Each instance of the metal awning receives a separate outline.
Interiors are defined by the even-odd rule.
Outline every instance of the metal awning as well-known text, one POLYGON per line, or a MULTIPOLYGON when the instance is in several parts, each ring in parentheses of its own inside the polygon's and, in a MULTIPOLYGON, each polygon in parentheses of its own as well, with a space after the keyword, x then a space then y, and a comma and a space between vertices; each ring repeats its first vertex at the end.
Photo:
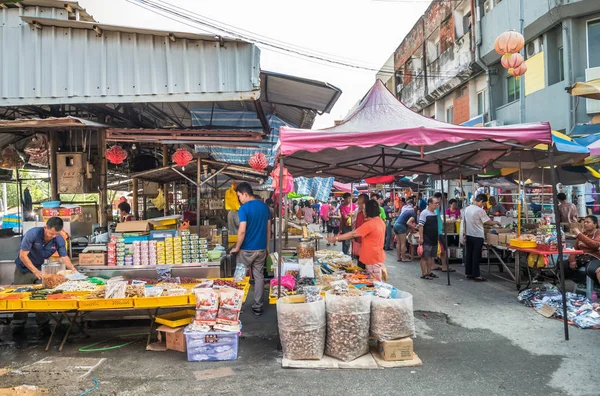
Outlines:
POLYGON ((227 130, 193 129, 141 129, 119 128, 107 128, 106 141, 123 142, 142 142, 166 144, 173 143, 190 143, 207 145, 214 144, 221 144, 245 142, 263 142, 264 133, 253 130, 227 130))
POLYGON ((5 132, 41 130, 60 129, 83 128, 107 128, 111 126, 100 123, 76 117, 66 116, 68 117, 51 117, 42 119, 36 118, 28 119, 0 120, 0 131, 5 132))

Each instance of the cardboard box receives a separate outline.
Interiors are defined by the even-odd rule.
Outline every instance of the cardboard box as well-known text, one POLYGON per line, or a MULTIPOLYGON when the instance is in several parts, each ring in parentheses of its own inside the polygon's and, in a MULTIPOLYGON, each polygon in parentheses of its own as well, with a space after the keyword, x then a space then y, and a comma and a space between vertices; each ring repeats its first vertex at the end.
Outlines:
POLYGON ((378 349, 381 356, 384 361, 389 361, 412 360, 414 353, 413 344, 413 340, 410 338, 402 338, 404 339, 383 341, 378 342, 378 349))
POLYGON ((74 215, 58 216, 42 216, 42 221, 47 222, 50 218, 54 217, 58 217, 62 219, 64 223, 65 222, 79 222, 83 221, 83 215, 81 214, 72 214, 74 215))
POLYGON ((147 350, 158 351, 173 350, 181 352, 187 352, 186 338, 184 334, 185 326, 172 328, 165 325, 161 325, 156 329, 158 333, 158 342, 148 345, 147 350))
POLYGON ((78 214, 82 214, 82 210, 81 206, 64 206, 66 207, 52 208, 42 208, 42 217, 56 217, 69 216, 78 214))
POLYGON ((488 233, 487 236, 487 244, 494 246, 498 246, 499 242, 499 235, 495 234, 488 233))
POLYGON ((145 220, 140 221, 132 221, 119 223, 117 224, 115 232, 119 233, 130 232, 149 232, 151 228, 150 222, 145 220))
POLYGON ((107 261, 107 254, 103 253, 79 253, 79 265, 91 266, 98 265, 106 265, 107 261))

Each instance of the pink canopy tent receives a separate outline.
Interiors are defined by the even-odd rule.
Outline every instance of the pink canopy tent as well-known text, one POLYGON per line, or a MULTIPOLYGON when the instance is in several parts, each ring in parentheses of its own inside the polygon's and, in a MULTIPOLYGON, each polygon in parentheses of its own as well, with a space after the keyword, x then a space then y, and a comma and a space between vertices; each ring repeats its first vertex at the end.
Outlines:
MULTIPOLYGON (((397 100, 381 81, 377 80, 355 111, 340 124, 330 128, 315 130, 308 130, 284 127, 280 129, 278 158, 281 166, 285 165, 293 175, 311 177, 334 177, 341 182, 359 182, 365 178, 386 175, 411 175, 417 173, 437 175, 442 179, 449 174, 474 174, 480 172, 502 157, 521 151, 547 153, 550 167, 554 168, 554 154, 555 148, 549 123, 545 122, 489 128, 457 126, 426 117, 412 111, 397 100), (547 151, 534 147, 539 144, 546 144, 547 151)), ((565 336, 568 340, 568 332, 561 236, 559 232, 558 252, 561 269, 561 283, 563 294, 565 336)), ((281 236, 284 227, 280 218, 279 227, 281 236)), ((555 172, 552 172, 552 184, 556 185, 555 172)), ((558 206, 555 199, 554 211, 558 214, 558 206)), ((281 252, 279 252, 279 266, 281 266, 281 252)), ((448 286, 450 279, 448 272, 448 286)))
POLYGON ((311 176, 333 176, 340 181, 357 181, 373 176, 424 173, 438 175, 459 169, 466 174, 479 172, 498 158, 514 150, 529 149, 540 143, 552 143, 550 124, 546 122, 491 128, 457 126, 426 117, 412 111, 397 100, 381 81, 377 80, 357 109, 339 125, 329 128, 317 130, 308 130, 281 127, 279 154, 285 158, 286 165, 294 175, 311 176))

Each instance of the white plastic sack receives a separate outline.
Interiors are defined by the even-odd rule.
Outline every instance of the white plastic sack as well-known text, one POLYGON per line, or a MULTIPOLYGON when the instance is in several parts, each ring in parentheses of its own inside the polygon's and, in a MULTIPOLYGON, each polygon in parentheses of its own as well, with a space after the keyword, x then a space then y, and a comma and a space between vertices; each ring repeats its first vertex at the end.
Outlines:
POLYGON ((330 291, 326 297, 327 325, 327 332, 325 352, 328 355, 339 359, 343 361, 351 361, 369 352, 369 339, 371 295, 367 294, 360 296, 338 296, 330 291))
POLYGON ((415 333, 415 329, 413 309, 413 298, 411 294, 403 291, 398 291, 394 298, 388 299, 373 297, 371 301, 371 325, 370 330, 371 336, 379 341, 399 339, 406 337, 413 337, 415 333))
POLYGON ((324 352, 326 328, 325 301, 322 299, 318 301, 309 303, 290 303, 288 297, 282 297, 277 302, 277 314, 280 337, 285 358, 295 360, 318 360, 322 358, 324 352))

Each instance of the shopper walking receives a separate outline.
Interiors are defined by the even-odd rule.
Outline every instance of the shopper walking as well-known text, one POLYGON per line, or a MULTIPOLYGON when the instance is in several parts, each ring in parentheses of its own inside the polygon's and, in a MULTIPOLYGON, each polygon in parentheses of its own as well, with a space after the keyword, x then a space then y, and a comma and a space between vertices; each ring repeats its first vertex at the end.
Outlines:
POLYGON ((236 188, 236 192, 241 205, 238 214, 240 223, 239 223, 237 244, 231 251, 232 254, 237 253, 237 263, 243 264, 252 270, 252 274, 254 278, 254 303, 252 306, 252 310, 255 315, 261 315, 263 311, 264 289, 264 276, 263 271, 267 256, 267 247, 270 239, 271 221, 271 216, 269 208, 266 204, 255 198, 252 187, 247 182, 242 182, 236 188))
MULTIPOLYGON (((343 234, 351 232, 352 228, 353 216, 357 208, 356 204, 352 203, 352 195, 349 193, 343 193, 343 201, 339 208, 341 216, 341 233, 343 234)), ((350 251, 350 241, 345 239, 342 245, 342 250, 345 255, 348 255, 350 251)))
POLYGON ((560 204, 559 206, 560 222, 565 222, 573 224, 578 222, 578 213, 576 205, 567 201, 567 196, 563 193, 559 193, 557 196, 560 204))
POLYGON ((447 245, 447 241, 443 231, 443 219, 441 215, 442 193, 436 192, 433 196, 439 200, 440 200, 440 204, 438 206, 435 210, 435 212, 438 217, 437 223, 438 225, 438 236, 439 244, 438 248, 440 248, 439 257, 441 265, 434 268, 434 270, 440 270, 443 272, 455 272, 456 270, 448 268, 447 256, 447 252, 448 248, 447 245))
POLYGON ((389 251, 394 250, 391 246, 393 241, 393 226, 394 216, 393 218, 394 213, 390 197, 384 201, 384 209, 386 217, 386 231, 384 249, 385 251, 389 251))
POLYGON ((397 254, 397 262, 406 262, 413 261, 412 248, 410 252, 410 260, 406 259, 407 245, 407 235, 411 232, 416 232, 416 223, 417 215, 414 209, 414 202, 412 199, 408 199, 405 206, 402 209, 401 214, 397 217, 393 227, 397 240, 396 246, 397 254))
MULTIPOLYGON (((329 213, 327 215, 328 220, 327 229, 327 233, 328 239, 339 234, 341 217, 339 208, 337 206, 335 201, 332 201, 330 205, 328 205, 329 209, 329 213)), ((333 246, 338 246, 335 242, 333 246)), ((330 246, 329 242, 326 246, 330 246)))
POLYGON ((314 220, 314 215, 315 213, 309 200, 304 202, 304 207, 301 209, 302 215, 303 220, 308 224, 313 224, 314 220))
POLYGON ((328 243, 334 243, 338 241, 346 241, 355 238, 362 238, 363 244, 360 250, 359 261, 363 263, 366 267, 366 272, 374 277, 374 279, 381 281, 385 266, 384 262, 386 257, 383 247, 386 226, 384 221, 380 218, 379 204, 374 200, 369 200, 368 196, 365 205, 365 222, 354 231, 334 237, 328 238, 328 243))
POLYGON ((461 226, 461 233, 464 233, 466 249, 465 258, 465 271, 467 279, 471 279, 480 282, 488 280, 480 276, 480 264, 485 235, 484 230, 484 225, 499 225, 501 224, 490 219, 484 209, 488 200, 486 194, 478 194, 475 199, 474 203, 466 208, 461 226))
POLYGON ((328 202, 323 202, 320 207, 319 215, 322 225, 322 232, 326 232, 327 231, 327 227, 329 220, 328 215, 329 217, 330 205, 328 202))
POLYGON ((420 238, 419 243, 422 247, 421 266, 422 274, 421 279, 429 280, 439 277, 432 272, 434 259, 437 257, 438 253, 439 233, 438 235, 438 215, 434 212, 439 206, 439 198, 432 197, 427 200, 427 206, 421 213, 419 217, 419 230, 420 238))

